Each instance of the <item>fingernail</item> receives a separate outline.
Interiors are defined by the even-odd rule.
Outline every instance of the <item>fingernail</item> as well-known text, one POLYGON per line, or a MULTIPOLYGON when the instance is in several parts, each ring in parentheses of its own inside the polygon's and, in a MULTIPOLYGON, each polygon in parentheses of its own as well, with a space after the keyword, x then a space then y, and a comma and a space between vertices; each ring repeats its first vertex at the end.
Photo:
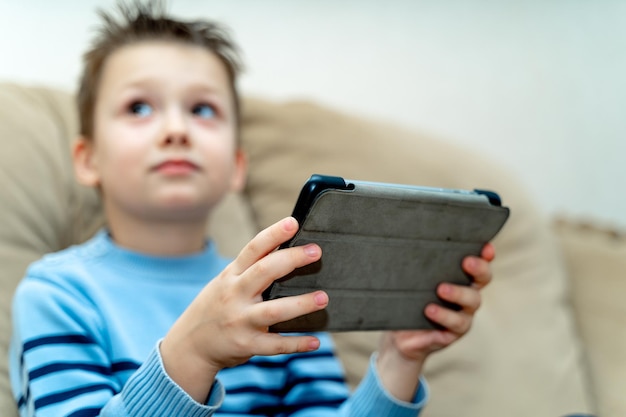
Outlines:
POLYGON ((309 342, 308 346, 310 350, 316 350, 319 348, 320 344, 319 340, 315 339, 314 339, 309 342))
POLYGON ((452 287, 448 284, 446 283, 442 283, 441 285, 440 283, 439 289, 440 293, 444 295, 450 295, 452 291, 452 287))
POLYGON ((319 292, 315 294, 314 299, 317 305, 322 306, 322 305, 326 305, 328 302, 328 297, 326 293, 324 292, 319 292))
POLYGON ((297 228, 297 224, 296 220, 292 217, 287 217, 289 218, 284 219, 282 223, 283 228, 284 230, 289 232, 295 230, 293 229, 297 228))
POLYGON ((311 257, 315 257, 319 256, 320 253, 320 249, 318 245, 314 244, 309 244, 305 246, 304 245, 304 250, 305 254, 311 257))
POLYGON ((426 307, 426 314, 429 316, 435 316, 437 312, 437 306, 431 304, 426 307))
POLYGON ((470 257, 466 259, 466 267, 471 269, 475 268, 477 263, 476 260, 476 259, 470 257))

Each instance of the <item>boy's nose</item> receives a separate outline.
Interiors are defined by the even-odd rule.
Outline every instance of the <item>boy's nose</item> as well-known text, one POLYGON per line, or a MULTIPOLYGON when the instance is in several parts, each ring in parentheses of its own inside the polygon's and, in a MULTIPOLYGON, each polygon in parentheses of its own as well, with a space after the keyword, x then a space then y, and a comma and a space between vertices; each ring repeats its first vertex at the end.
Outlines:
POLYGON ((185 146, 189 146, 189 140, 186 134, 168 134, 164 139, 162 143, 163 146, 169 146, 176 145, 185 146))
POLYGON ((183 115, 176 111, 170 111, 165 121, 161 143, 162 146, 190 146, 190 141, 187 126, 183 115))

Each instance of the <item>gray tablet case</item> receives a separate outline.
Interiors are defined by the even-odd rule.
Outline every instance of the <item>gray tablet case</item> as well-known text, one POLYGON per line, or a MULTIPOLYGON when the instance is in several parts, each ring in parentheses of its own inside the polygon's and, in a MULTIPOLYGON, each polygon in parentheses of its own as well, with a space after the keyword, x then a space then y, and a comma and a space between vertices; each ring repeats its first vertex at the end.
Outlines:
POLYGON ((305 293, 321 289, 328 293, 330 301, 326 309, 272 326, 271 330, 275 332, 428 329, 437 327, 424 316, 425 305, 432 302, 447 305, 436 296, 436 288, 442 281, 470 285, 472 279, 461 270, 461 260, 468 255, 479 255, 485 243, 493 239, 508 219, 509 209, 502 206, 498 195, 494 192, 455 190, 345 180, 340 177, 313 175, 303 188, 293 213, 302 225, 296 236, 282 247, 299 246, 314 242, 323 249, 321 261, 298 269, 273 283, 263 294, 265 300, 305 293))

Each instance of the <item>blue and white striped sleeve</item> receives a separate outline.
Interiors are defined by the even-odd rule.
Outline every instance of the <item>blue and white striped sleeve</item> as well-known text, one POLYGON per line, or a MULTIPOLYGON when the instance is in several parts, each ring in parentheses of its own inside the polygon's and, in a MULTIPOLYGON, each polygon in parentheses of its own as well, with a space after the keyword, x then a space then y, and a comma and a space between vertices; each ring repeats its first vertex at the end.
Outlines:
POLYGON ((341 415, 358 416, 377 416, 398 417, 414 417, 418 416, 428 400, 429 392, 428 386, 424 378, 420 376, 419 385, 412 402, 407 402, 401 401, 392 396, 383 386, 376 369, 376 353, 371 357, 368 371, 363 379, 349 400, 346 404, 347 412, 341 415))
POLYGON ((299 417, 366 417, 370 416, 403 417, 417 417, 427 401, 428 389, 425 380, 421 378, 418 390, 412 402, 408 403, 396 399, 385 390, 376 371, 376 355, 372 356, 368 372, 355 391, 350 396, 344 380, 342 367, 334 353, 332 341, 328 334, 321 333, 316 335, 321 340, 321 346, 318 351, 295 356, 287 362, 290 373, 285 401, 284 416, 299 417))
POLYGON ((97 415, 101 407, 121 389, 114 373, 126 370, 124 364, 112 364, 105 354, 101 337, 96 330, 103 328, 95 312, 84 298, 77 298, 52 282, 28 277, 19 285, 13 300, 13 334, 10 357, 12 387, 21 415, 53 416, 66 415, 84 416, 97 415))
POLYGON ((332 340, 328 333, 318 333, 314 335, 320 339, 320 347, 317 351, 291 356, 286 365, 289 371, 285 389, 284 406, 285 415, 296 417, 320 416, 336 416, 339 408, 349 397, 349 390, 345 381, 344 373, 339 361, 335 355, 332 340))
POLYGON ((28 277, 20 284, 14 298, 13 309, 13 335, 10 351, 11 384, 21 416, 55 417, 59 416, 80 417, 99 416, 131 417, 143 415, 143 406, 150 406, 152 416, 165 416, 172 407, 179 410, 194 410, 189 415, 207 417, 213 414, 223 399, 223 388, 217 382, 214 386, 209 405, 197 404, 166 375, 156 346, 151 356, 142 365, 125 361, 113 362, 107 354, 110 349, 104 324, 87 297, 83 297, 79 292, 72 293, 50 281, 28 277), (133 374, 127 383, 122 382, 128 379, 129 372, 133 374))

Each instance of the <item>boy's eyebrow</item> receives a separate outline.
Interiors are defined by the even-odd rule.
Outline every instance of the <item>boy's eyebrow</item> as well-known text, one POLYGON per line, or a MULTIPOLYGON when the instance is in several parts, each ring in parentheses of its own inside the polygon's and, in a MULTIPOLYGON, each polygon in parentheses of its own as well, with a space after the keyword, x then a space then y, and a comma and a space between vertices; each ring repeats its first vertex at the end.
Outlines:
POLYGON ((214 94, 218 93, 229 92, 229 89, 222 86, 217 85, 217 86, 198 83, 200 84, 194 85, 190 85, 189 88, 199 92, 210 93, 214 94))

